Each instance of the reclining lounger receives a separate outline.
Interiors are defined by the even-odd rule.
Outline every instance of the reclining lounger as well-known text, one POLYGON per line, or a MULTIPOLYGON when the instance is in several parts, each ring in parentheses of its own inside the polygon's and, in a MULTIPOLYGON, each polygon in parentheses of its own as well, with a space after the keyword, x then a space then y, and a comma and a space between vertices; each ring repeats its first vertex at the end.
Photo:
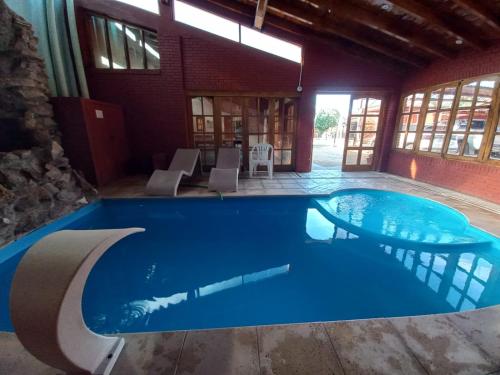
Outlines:
POLYGON ((218 153, 216 167, 212 168, 209 179, 209 191, 226 192, 233 192, 238 191, 238 178, 240 163, 240 150, 237 148, 219 148, 218 153))
POLYGON ((148 182, 146 188, 146 195, 165 196, 176 196, 179 184, 183 176, 192 176, 194 172, 197 162, 200 157, 200 149, 177 149, 168 169, 169 170, 155 170, 148 182))

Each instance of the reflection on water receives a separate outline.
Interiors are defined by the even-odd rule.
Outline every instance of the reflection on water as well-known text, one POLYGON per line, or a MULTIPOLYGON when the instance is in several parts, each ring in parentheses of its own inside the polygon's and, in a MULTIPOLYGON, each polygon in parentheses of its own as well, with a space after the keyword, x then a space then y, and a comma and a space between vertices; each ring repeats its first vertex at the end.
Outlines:
MULTIPOLYGON (((188 300, 188 295, 194 296, 194 298, 200 298, 226 290, 239 287, 245 284, 254 283, 275 277, 289 272, 290 264, 261 271, 239 276, 226 280, 210 284, 196 289, 190 293, 186 292, 173 294, 172 296, 162 298, 154 297, 150 300, 138 300, 127 303, 122 306, 119 326, 116 332, 119 332, 139 322, 147 328, 149 324, 149 317, 154 313, 161 309, 166 309, 172 306, 188 300)), ((96 318, 96 326, 106 324, 106 316, 101 314, 96 318)))
MULTIPOLYGON (((480 256, 466 252, 441 253, 429 252, 398 248, 388 245, 380 244, 379 248, 387 255, 398 262, 428 288, 446 300, 454 310, 461 311, 475 309, 481 297, 487 288, 493 267, 492 263, 480 256)), ((338 229, 316 209, 308 209, 306 229, 307 233, 312 239, 322 241, 348 238, 342 229, 341 236, 338 236, 338 229)), ((498 280, 498 269, 495 278, 490 284, 491 288, 498 280)))
MULTIPOLYGON (((280 197, 276 198, 173 200, 113 200, 72 225, 70 229, 109 228, 144 226, 146 231, 119 242, 103 255, 90 274, 83 296, 84 319, 91 329, 101 333, 159 331, 210 328, 415 315, 458 311, 500 304, 499 251, 498 239, 490 236, 491 243, 483 246, 458 245, 440 247, 399 243, 388 238, 379 239, 337 222, 320 208, 313 197, 280 197)), ((16 266, 17 260, 0 268, 0 329, 12 330, 8 315, 8 287, 16 266)), ((385 230, 395 223, 381 220, 377 228, 385 230)))
POLYGON ((382 245, 384 253, 394 258, 398 261, 421 282, 433 291, 445 299, 452 307, 458 311, 468 310, 476 308, 479 301, 487 285, 491 274, 492 264, 485 259, 470 253, 456 254, 435 254, 418 251, 399 249, 394 249, 390 246, 386 245, 382 245))
POLYGON ((227 280, 215 283, 202 287, 195 291, 195 295, 196 297, 200 296, 201 297, 246 284, 265 280, 279 275, 288 273, 290 268, 289 264, 278 267, 272 268, 262 271, 240 276, 227 280))
POLYGON ((306 229, 306 233, 314 240, 319 241, 327 241, 331 243, 332 235, 335 231, 335 225, 324 217, 317 209, 313 208, 309 208, 307 211, 306 229))
POLYGON ((470 232, 468 221, 463 215, 447 207, 432 201, 394 192, 360 189, 342 191, 329 198, 321 198, 314 200, 321 212, 338 223, 342 222, 350 228, 358 228, 366 232, 406 241, 433 244, 463 244, 480 242, 485 239, 470 232))

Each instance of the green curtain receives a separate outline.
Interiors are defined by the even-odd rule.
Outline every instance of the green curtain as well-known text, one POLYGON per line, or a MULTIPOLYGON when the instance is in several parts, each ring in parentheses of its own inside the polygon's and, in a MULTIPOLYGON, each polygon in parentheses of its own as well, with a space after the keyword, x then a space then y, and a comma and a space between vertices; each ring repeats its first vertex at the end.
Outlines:
MULTIPOLYGON (((40 54, 44 59, 49 80, 49 87, 53 96, 81 96, 88 97, 86 84, 83 69, 77 69, 81 67, 79 45, 77 45, 78 51, 75 57, 78 60, 74 62, 70 52, 70 46, 72 41, 78 43, 76 38, 71 38, 67 31, 65 17, 64 8, 66 0, 5 0, 8 6, 19 15, 32 24, 35 34, 39 40, 38 49, 40 54), (80 91, 77 83, 78 81, 80 85, 80 91), (76 73, 74 66, 77 66, 76 73)), ((74 22, 74 18, 69 16, 69 23, 74 22)), ((68 2, 68 6, 73 6, 73 2, 68 2)), ((73 11, 75 8, 67 8, 73 11)))

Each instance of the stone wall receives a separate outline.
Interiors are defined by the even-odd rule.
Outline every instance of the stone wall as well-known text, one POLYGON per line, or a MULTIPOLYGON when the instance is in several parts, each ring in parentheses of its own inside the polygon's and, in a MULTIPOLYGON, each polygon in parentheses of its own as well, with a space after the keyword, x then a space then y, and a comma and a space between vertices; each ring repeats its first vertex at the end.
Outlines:
POLYGON ((71 211, 87 203, 86 193, 91 197, 91 187, 72 170, 60 144, 60 138, 49 101, 48 80, 43 61, 37 53, 37 41, 30 24, 10 10, 2 0, 0 0, 0 246, 22 234, 71 211))

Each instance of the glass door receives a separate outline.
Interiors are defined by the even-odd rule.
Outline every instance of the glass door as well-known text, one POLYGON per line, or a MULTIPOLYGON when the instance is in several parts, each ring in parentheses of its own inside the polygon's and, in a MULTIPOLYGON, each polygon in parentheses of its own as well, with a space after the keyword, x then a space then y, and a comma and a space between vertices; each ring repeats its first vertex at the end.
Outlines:
POLYGON ((293 170, 295 129, 295 125, 297 110, 296 99, 285 98, 283 99, 275 99, 275 106, 274 137, 273 143, 274 147, 274 164, 277 171, 284 171, 293 170))
POLYGON ((191 131, 193 147, 201 149, 201 159, 203 167, 208 168, 215 166, 216 156, 216 144, 214 120, 214 106, 213 99, 209 97, 195 97, 191 99, 192 125, 191 131))
POLYGON ((258 97, 247 97, 245 100, 246 106, 245 129, 245 157, 244 164, 247 169, 248 165, 248 161, 252 147, 259 143, 271 143, 270 134, 270 126, 274 102, 271 99, 258 97))
POLYGON ((242 98, 236 97, 215 97, 215 119, 216 125, 215 129, 217 134, 217 148, 219 147, 240 148, 240 159, 243 163, 243 151, 242 153, 244 139, 243 130, 243 102, 242 98))
POLYGON ((381 123, 383 108, 383 96, 353 95, 351 99, 350 108, 348 119, 342 168, 343 171, 355 171, 372 170, 374 167, 378 149, 378 136, 381 123))
POLYGON ((276 171, 288 171, 294 169, 294 154, 297 114, 297 98, 246 96, 198 96, 190 98, 192 123, 190 127, 190 134, 192 147, 200 148, 204 167, 208 170, 215 165, 218 147, 233 147, 240 148, 241 152, 242 169, 247 170, 249 156, 253 146, 259 143, 271 143, 274 148, 274 166, 276 171))

